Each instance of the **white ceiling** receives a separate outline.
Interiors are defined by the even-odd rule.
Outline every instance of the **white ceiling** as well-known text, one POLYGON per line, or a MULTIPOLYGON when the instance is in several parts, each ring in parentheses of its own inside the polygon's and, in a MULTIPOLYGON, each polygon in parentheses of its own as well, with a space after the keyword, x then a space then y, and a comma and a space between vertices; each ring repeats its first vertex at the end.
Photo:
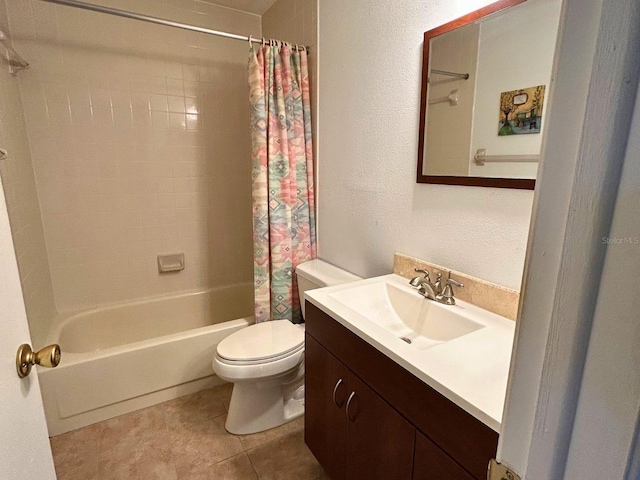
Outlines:
POLYGON ((267 11, 277 0, 205 0, 206 2, 247 12, 259 15, 261 15, 267 11))

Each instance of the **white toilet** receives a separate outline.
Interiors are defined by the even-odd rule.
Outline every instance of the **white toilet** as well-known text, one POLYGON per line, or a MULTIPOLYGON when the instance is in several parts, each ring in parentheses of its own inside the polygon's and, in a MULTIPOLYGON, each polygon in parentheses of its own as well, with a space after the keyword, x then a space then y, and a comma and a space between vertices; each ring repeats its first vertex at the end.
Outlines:
MULTIPOLYGON (((301 416, 304 412, 304 325, 295 325, 287 320, 277 320, 253 325, 231 334, 218 344, 213 363, 214 372, 223 380, 234 383, 230 406, 225 426, 231 434, 250 434, 276 427, 301 416)), ((304 312, 304 292, 308 290, 360 280, 360 278, 320 260, 313 260, 300 265, 296 269, 298 289, 304 312)))

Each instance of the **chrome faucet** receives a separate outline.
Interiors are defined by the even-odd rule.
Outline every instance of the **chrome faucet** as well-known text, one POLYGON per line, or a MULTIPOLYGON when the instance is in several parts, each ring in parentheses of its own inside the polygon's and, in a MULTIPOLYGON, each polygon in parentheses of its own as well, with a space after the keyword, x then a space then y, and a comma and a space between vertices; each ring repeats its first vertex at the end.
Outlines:
POLYGON ((444 288, 442 286, 441 273, 437 273, 436 282, 432 283, 430 280, 430 274, 428 270, 415 268, 415 272, 424 274, 422 277, 418 276, 411 279, 409 283, 412 287, 417 288, 419 293, 427 299, 432 300, 448 305, 455 305, 454 292, 452 286, 463 287, 464 285, 450 278, 450 277, 446 280, 444 288))
POLYGON ((418 273, 423 273, 423 277, 418 276, 411 279, 409 283, 412 287, 417 288, 419 293, 430 300, 436 300, 437 295, 440 294, 441 282, 441 275, 439 272, 435 283, 430 282, 430 274, 428 270, 415 268, 414 271, 418 273))
POLYGON ((411 279, 409 283, 412 287, 419 288, 425 283, 430 281, 430 274, 428 270, 424 269, 413 268, 416 273, 421 273, 424 275, 423 277, 419 276, 417 276, 411 279))
POLYGON ((439 271, 436 277, 436 281, 433 285, 433 288, 437 296, 438 295, 442 293, 442 283, 441 279, 442 275, 439 271))

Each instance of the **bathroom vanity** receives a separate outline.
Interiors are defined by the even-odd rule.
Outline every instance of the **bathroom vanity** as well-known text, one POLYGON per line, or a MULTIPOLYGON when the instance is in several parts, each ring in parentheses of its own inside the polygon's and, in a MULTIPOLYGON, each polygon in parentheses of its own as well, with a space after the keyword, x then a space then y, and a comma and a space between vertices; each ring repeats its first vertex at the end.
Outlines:
POLYGON ((437 306, 405 287, 407 281, 395 274, 344 286, 327 288, 308 293, 306 305, 306 385, 305 441, 331 479, 419 479, 458 480, 485 479, 489 461, 496 453, 500 417, 505 393, 513 322, 489 313, 485 320, 473 317, 475 307, 464 302, 455 309, 478 320, 478 328, 461 329, 454 318, 444 318, 454 324, 455 338, 443 339, 452 332, 446 330, 420 330, 420 325, 435 322, 423 312, 434 308, 440 319, 448 306, 437 306), (384 315, 396 319, 412 317, 419 323, 384 324, 384 315), (377 319, 367 310, 374 306, 382 316, 377 319), (340 301, 360 303, 361 308, 349 307, 340 301), (488 374, 495 380, 481 387, 488 374), (463 351, 450 366, 446 362, 463 351), (470 388, 473 394, 464 391, 463 384, 470 388), (479 355, 487 361, 479 366, 479 355), (425 343, 428 336, 435 344, 425 343), (413 338, 413 346, 406 341, 413 338))

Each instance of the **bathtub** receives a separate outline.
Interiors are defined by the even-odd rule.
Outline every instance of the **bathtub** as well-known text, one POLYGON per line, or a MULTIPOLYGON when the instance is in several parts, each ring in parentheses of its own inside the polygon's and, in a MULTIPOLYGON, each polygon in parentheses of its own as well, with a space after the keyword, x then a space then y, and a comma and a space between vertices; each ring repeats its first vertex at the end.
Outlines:
POLYGON ((62 356, 60 365, 54 369, 37 368, 40 381, 50 437, 222 383, 213 373, 212 360, 218 343, 228 335, 253 323, 253 289, 251 284, 241 284, 198 292, 150 299, 85 311, 68 315, 58 315, 46 343, 57 343, 61 346, 62 356))

